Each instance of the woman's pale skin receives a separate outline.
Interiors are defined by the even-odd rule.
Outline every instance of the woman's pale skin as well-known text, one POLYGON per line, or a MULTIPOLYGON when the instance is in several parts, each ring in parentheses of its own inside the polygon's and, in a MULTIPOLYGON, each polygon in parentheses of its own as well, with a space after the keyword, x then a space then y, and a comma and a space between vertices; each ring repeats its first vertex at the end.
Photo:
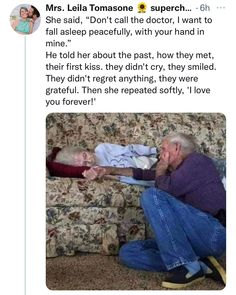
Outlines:
POLYGON ((75 154, 74 159, 74 166, 87 166, 91 167, 91 166, 95 165, 95 160, 96 162, 95 156, 96 155, 92 153, 87 151, 83 151, 75 154))
MULTIPOLYGON (((21 8, 20 11, 20 16, 22 20, 26 21, 27 17, 28 19, 29 14, 27 9, 21 8)), ((15 29, 19 23, 20 21, 18 18, 16 21, 15 19, 12 23, 12 26, 14 30, 15 30, 15 29)), ((30 25, 30 29, 29 34, 33 33, 32 32, 33 27, 33 23, 31 22, 28 24, 30 25)), ((18 32, 18 33, 23 34, 25 33, 18 32)))

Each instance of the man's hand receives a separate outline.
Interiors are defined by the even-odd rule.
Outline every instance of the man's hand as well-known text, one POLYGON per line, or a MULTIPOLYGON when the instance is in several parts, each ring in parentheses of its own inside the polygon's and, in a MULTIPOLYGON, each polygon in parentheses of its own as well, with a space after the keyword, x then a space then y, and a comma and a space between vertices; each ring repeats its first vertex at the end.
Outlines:
POLYGON ((160 160, 157 164, 156 171, 156 176, 160 176, 166 174, 167 169, 168 171, 170 160, 170 153, 168 152, 163 152, 160 156, 160 160))
POLYGON ((85 170, 82 174, 87 180, 93 180, 102 178, 104 175, 109 174, 109 173, 106 168, 101 167, 97 166, 93 166, 95 167, 91 167, 89 170, 85 170))
POLYGON ((110 167, 106 167, 94 166, 87 170, 82 173, 85 178, 89 180, 92 180, 99 179, 106 175, 117 175, 128 176, 133 177, 133 170, 132 168, 128 168, 110 167))

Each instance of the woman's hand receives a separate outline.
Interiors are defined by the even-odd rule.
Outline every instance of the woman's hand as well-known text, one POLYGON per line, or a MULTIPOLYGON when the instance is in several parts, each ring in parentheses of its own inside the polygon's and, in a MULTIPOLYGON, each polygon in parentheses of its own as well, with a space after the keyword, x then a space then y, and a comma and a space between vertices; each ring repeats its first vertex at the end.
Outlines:
POLYGON ((85 170, 82 174, 87 180, 93 180, 102 178, 104 175, 109 174, 106 168, 97 166, 93 166, 95 167, 91 167, 89 170, 85 170))

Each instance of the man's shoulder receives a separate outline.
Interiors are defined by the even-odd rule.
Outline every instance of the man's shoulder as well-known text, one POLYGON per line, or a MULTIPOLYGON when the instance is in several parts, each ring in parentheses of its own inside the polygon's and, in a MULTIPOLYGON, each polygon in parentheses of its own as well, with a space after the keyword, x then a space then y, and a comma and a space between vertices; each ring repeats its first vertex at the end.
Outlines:
POLYGON ((205 159, 203 160, 207 159, 211 159, 209 157, 199 152, 192 152, 192 153, 188 155, 186 159, 192 160, 193 159, 205 159))
POLYGON ((203 154, 198 152, 194 152, 192 153, 186 158, 185 162, 189 164, 191 163, 194 164, 202 165, 213 164, 213 162, 211 158, 206 155, 203 154))

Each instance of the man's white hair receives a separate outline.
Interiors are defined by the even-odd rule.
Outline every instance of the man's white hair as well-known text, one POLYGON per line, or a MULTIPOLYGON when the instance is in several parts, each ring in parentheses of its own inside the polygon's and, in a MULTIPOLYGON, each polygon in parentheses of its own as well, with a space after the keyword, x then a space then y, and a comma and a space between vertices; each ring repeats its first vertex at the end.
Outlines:
POLYGON ((64 147, 58 152, 54 161, 57 162, 68 165, 75 165, 75 155, 78 153, 82 152, 83 150, 77 147, 67 146, 65 147, 64 147))
POLYGON ((186 155, 191 153, 195 151, 197 151, 197 145, 193 136, 182 133, 174 133, 164 137, 164 140, 166 140, 170 143, 176 143, 180 144, 182 152, 186 155))

